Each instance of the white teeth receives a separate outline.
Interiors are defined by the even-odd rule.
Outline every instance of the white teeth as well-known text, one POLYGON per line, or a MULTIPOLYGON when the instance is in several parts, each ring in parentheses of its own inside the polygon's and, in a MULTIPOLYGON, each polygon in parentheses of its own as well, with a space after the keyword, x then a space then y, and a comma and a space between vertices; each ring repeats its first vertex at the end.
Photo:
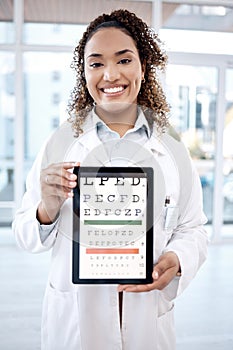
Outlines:
POLYGON ((106 93, 115 93, 120 92, 124 90, 124 88, 122 86, 120 87, 106 88, 102 90, 106 93))

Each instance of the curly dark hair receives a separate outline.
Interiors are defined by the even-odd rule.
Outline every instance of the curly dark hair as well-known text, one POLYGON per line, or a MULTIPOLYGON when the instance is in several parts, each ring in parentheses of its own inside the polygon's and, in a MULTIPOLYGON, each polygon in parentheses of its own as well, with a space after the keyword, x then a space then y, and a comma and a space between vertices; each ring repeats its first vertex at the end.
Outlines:
POLYGON ((168 121, 169 106, 158 77, 158 70, 164 70, 167 62, 167 55, 162 49, 162 44, 154 30, 134 14, 124 9, 120 9, 114 11, 109 14, 102 14, 90 23, 74 51, 74 57, 71 66, 76 72, 76 85, 71 93, 71 98, 68 104, 68 110, 69 116, 68 121, 72 122, 73 128, 77 137, 82 131, 82 125, 88 113, 94 107, 94 101, 88 91, 84 74, 84 52, 86 44, 96 31, 104 27, 115 27, 120 29, 132 37, 138 50, 141 63, 145 66, 144 80, 142 82, 137 101, 138 105, 142 108, 150 126, 155 122, 159 131, 163 133, 169 124, 168 121))

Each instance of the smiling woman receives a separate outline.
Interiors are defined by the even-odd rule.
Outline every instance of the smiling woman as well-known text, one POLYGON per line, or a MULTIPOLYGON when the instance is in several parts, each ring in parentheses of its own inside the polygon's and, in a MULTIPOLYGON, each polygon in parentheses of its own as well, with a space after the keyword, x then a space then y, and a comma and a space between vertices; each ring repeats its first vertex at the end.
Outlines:
POLYGON ((76 73, 76 85, 73 91, 69 108, 70 118, 51 137, 37 158, 27 179, 27 190, 24 196, 22 206, 17 213, 13 226, 17 242, 23 248, 32 252, 41 252, 52 249, 52 262, 43 306, 42 327, 42 350, 101 350, 105 349, 136 350, 175 349, 174 316, 173 301, 189 284, 206 258, 207 236, 203 226, 206 221, 202 208, 202 198, 200 181, 183 144, 171 136, 168 129, 168 105, 158 78, 158 70, 164 68, 167 58, 161 47, 157 34, 133 13, 126 10, 117 10, 108 15, 103 14, 91 22, 75 50, 73 63, 76 73), (154 183, 147 187, 138 175, 127 183, 124 176, 112 180, 105 175, 99 179, 99 186, 91 179, 85 181, 83 186, 79 187, 81 179, 73 168, 110 167, 112 173, 114 166, 122 168, 136 167, 142 170, 149 167, 154 176, 154 183), (151 269, 147 269, 149 283, 126 284, 132 282, 132 278, 123 281, 122 285, 108 283, 94 284, 96 276, 103 276, 106 260, 112 276, 115 268, 120 266, 122 273, 133 275, 143 263, 148 245, 153 252, 151 269), (147 217, 143 211, 147 192, 151 196, 151 213, 148 217, 151 229, 149 239, 145 241, 123 239, 126 232, 131 238, 134 233, 145 234, 142 224, 147 217), (90 262, 93 279, 76 285, 71 272, 83 262, 82 257, 90 262), (72 261, 75 254, 72 248, 76 230, 88 238, 86 253, 76 260, 72 271, 72 261), (82 208, 86 218, 77 230, 72 221, 76 214, 72 199, 78 187, 85 207, 77 206, 78 221, 82 223, 82 208), (129 258, 133 263, 133 271, 127 266, 129 258), (93 185, 95 190, 94 195, 87 189, 93 185), (110 238, 114 235, 121 235, 120 240, 110 238), (88 234, 82 227, 88 225, 88 234), (139 183, 143 189, 138 190, 139 183), (139 245, 142 249, 139 255, 139 245))

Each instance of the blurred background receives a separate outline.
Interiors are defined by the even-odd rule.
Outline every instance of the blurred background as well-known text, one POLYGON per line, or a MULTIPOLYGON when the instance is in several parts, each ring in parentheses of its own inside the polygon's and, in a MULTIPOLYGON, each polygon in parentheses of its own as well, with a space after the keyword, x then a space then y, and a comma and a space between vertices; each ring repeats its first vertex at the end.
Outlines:
MULTIPOLYGON (((72 53, 88 23, 99 14, 120 8, 126 8, 140 16, 159 33, 169 57, 167 71, 162 79, 171 108, 171 123, 180 134, 183 140, 188 147, 200 175, 204 197, 204 209, 208 219, 207 230, 211 244, 210 251, 213 255, 200 277, 200 283, 205 283, 208 272, 213 271, 214 256, 218 256, 220 263, 229 268, 233 238, 233 0, 198 0, 194 1, 176 0, 127 0, 0 0, 0 248, 1 252, 0 271, 5 277, 9 276, 9 267, 15 271, 10 274, 14 280, 17 269, 27 269, 29 264, 37 262, 42 271, 46 274, 48 262, 47 256, 32 258, 19 253, 13 241, 10 228, 15 211, 20 205, 25 188, 26 176, 40 148, 45 140, 67 117, 66 108, 70 93, 75 83, 74 73, 71 69, 72 53), (5 263, 10 260, 17 259, 17 266, 5 263)), ((7 350, 12 349, 2 329, 0 335, 0 348, 7 350)), ((18 289, 22 291, 31 279, 29 270, 27 279, 18 281, 18 289)), ((1 290, 2 295, 10 294, 14 286, 10 280, 6 289, 1 290)), ((218 348, 210 347, 214 349, 233 349, 233 341, 231 337, 232 342, 218 348)), ((221 284, 217 286, 213 278, 209 282, 213 283, 213 289, 219 287, 220 294, 225 287, 221 284)), ((178 322, 178 334, 182 336, 185 325, 178 322)), ((202 347, 201 342, 192 349, 210 349, 206 344, 202 347)), ((42 274, 39 280, 42 286, 46 276, 42 274)), ((9 307, 5 307, 5 317, 9 316, 9 307)), ((202 295, 197 284, 196 290, 201 299, 202 295)), ((19 300, 13 297, 15 308, 19 300)), ((37 349, 35 343, 27 348, 37 349)), ((39 307, 35 314, 39 319, 39 307)), ((180 314, 188 309, 179 309, 180 314)), ((35 287, 35 293, 41 290, 35 287)), ((11 331, 10 325, 5 331, 11 331)), ((191 350, 191 340, 188 348, 191 350)), ((26 342, 23 348, 27 349, 26 342)), ((223 317, 226 322, 225 312, 223 317)))
POLYGON ((142 17, 147 23, 155 28, 164 42, 169 56, 169 63, 165 78, 165 87, 169 101, 172 107, 171 122, 187 144, 200 174, 204 193, 204 206, 209 222, 209 233, 211 240, 221 240, 233 237, 233 77, 233 1, 171 1, 67 0, 0 0, 0 226, 10 226, 16 208, 19 206, 25 186, 25 177, 36 155, 45 139, 67 117, 66 108, 71 90, 75 83, 74 74, 70 67, 72 52, 86 27, 87 23, 99 14, 117 8, 127 8, 142 17))

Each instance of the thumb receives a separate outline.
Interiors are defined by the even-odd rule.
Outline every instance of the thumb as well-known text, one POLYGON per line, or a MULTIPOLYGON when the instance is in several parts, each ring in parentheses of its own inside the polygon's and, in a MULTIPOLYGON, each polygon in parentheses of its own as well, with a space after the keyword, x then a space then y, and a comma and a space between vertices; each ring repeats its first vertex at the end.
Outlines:
POLYGON ((154 270, 152 274, 152 276, 154 280, 158 280, 159 276, 159 274, 157 270, 156 269, 155 267, 154 270))

